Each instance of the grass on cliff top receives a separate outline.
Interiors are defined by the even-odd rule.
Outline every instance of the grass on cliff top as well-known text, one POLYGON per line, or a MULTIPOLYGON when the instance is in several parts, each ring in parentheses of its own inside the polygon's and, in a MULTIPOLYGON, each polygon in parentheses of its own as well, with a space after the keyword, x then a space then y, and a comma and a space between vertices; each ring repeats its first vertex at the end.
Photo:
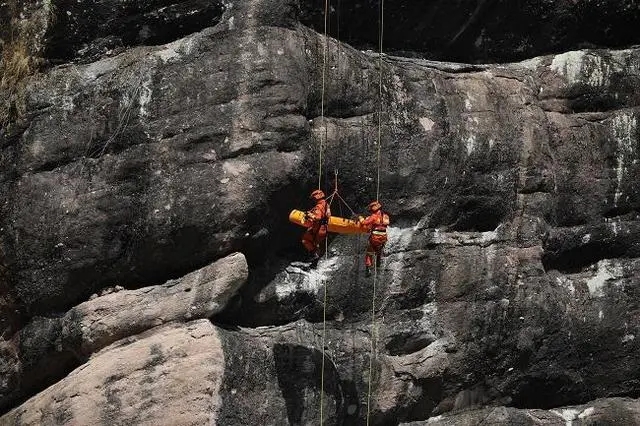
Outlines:
POLYGON ((38 72, 43 60, 36 54, 42 50, 38 45, 47 29, 55 20, 55 9, 52 0, 46 0, 35 10, 31 10, 27 17, 22 16, 25 12, 16 0, 8 0, 7 5, 8 15, 6 21, 1 23, 9 29, 6 33, 10 35, 8 40, 0 40, 0 126, 4 127, 10 122, 19 118, 23 115, 25 107, 24 88, 28 77, 38 72))
POLYGON ((4 126, 10 121, 22 115, 24 108, 24 99, 22 95, 26 78, 34 73, 37 69, 35 58, 30 55, 26 40, 20 39, 2 45, 2 56, 0 60, 0 125, 4 126))

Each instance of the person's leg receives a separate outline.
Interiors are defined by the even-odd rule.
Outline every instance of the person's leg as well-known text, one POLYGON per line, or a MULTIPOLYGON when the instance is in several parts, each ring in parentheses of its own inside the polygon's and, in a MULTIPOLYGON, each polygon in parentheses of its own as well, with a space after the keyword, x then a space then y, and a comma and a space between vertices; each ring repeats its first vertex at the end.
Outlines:
POLYGON ((368 277, 371 273, 371 269, 373 265, 373 261, 375 254, 375 247, 374 247, 372 239, 370 237, 369 242, 369 243, 366 250, 365 257, 365 262, 366 270, 368 277))
POLYGON ((327 240, 326 242, 327 231, 327 227, 325 226, 320 226, 316 235, 316 251, 319 256, 322 252, 323 254, 326 249, 327 240))
POLYGON ((383 256, 385 243, 381 243, 376 249, 376 266, 379 267, 381 266, 381 261, 383 256))
POLYGON ((375 252, 376 262, 376 267, 380 267, 383 254, 384 247, 387 240, 386 235, 373 235, 372 239, 371 244, 375 252))
POLYGON ((369 267, 373 266, 373 263, 374 257, 376 253, 376 248, 375 241, 371 237, 368 242, 368 245, 366 250, 365 259, 365 264, 368 268, 369 267))
POLYGON ((309 229, 303 234, 302 239, 302 243, 305 248, 309 253, 313 253, 315 252, 317 248, 314 234, 312 230, 313 229, 309 229))
POLYGON ((368 268, 373 266, 373 259, 375 255, 375 251, 371 250, 371 251, 368 249, 365 255, 365 266, 368 268))

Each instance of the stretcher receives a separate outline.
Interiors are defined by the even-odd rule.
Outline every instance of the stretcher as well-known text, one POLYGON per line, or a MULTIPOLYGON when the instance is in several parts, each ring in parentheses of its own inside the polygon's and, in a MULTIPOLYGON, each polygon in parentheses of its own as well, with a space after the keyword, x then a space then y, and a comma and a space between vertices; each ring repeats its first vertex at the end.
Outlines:
MULTIPOLYGON (((366 228, 360 225, 357 221, 335 216, 330 216, 328 223, 328 231, 333 233, 344 234, 365 234, 369 232, 366 228)), ((305 220, 305 212, 298 210, 292 210, 289 216, 290 222, 305 227, 310 226, 310 222, 305 220)))

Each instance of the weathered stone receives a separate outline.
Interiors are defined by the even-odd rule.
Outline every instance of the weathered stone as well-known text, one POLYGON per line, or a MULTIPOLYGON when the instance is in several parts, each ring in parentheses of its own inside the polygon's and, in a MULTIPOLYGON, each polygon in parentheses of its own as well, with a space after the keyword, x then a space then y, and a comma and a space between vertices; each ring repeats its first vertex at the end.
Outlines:
POLYGON ((324 381, 321 385, 322 354, 318 347, 321 329, 302 322, 293 327, 233 331, 218 329, 209 322, 202 320, 179 325, 175 323, 154 328, 137 336, 121 340, 103 349, 66 377, 0 418, 3 424, 39 424, 51 422, 65 422, 86 424, 109 423, 198 424, 255 424, 267 418, 268 424, 299 424, 314 423, 319 417, 320 401, 324 404, 323 417, 328 425, 339 424, 348 409, 347 402, 353 403, 352 389, 345 389, 330 356, 332 352, 326 353, 324 381), (304 337, 308 345, 297 342, 298 337, 304 337))
MULTIPOLYGON (((493 402, 513 404, 520 407, 554 407, 606 395, 610 392, 633 395, 637 388, 638 378, 634 372, 638 367, 636 335, 639 331, 636 283, 640 265, 637 259, 602 260, 577 272, 546 271, 543 262, 544 249, 540 246, 518 247, 507 237, 516 229, 504 227, 496 232, 435 232, 425 229, 391 229, 389 246, 378 275, 375 304, 385 326, 381 332, 380 352, 388 356, 381 391, 390 400, 381 405, 381 412, 392 412, 397 419, 418 419, 446 411, 493 402)), ((362 276, 361 257, 336 256, 320 262, 317 270, 307 271, 291 266, 274 278, 257 297, 254 316, 259 321, 283 321, 292 317, 322 318, 323 286, 327 286, 327 319, 352 327, 366 319, 371 308, 372 279, 362 276)), ((332 244, 339 251, 356 252, 357 247, 338 237, 332 244)))
POLYGON ((320 420, 320 404, 323 404, 323 423, 329 425, 338 425, 343 421, 346 408, 339 375, 328 353, 326 354, 324 382, 321 384, 322 356, 318 328, 300 321, 297 325, 251 330, 221 331, 220 335, 225 353, 226 368, 220 395, 222 401, 218 416, 218 424, 258 424, 261 420, 271 424, 313 424, 320 420))
POLYGON ((133 339, 120 341, 98 353, 85 364, 60 381, 0 418, 3 424, 27 425, 40 424, 140 424, 208 424, 215 419, 221 401, 219 393, 224 371, 225 359, 218 333, 208 320, 201 320, 182 325, 169 325, 146 332, 133 339))
POLYGON ((312 324, 301 320, 294 323, 276 327, 242 328, 232 331, 221 332, 227 365, 222 388, 222 405, 219 418, 222 424, 252 424, 261 418, 267 418, 273 424, 313 424, 319 421, 321 402, 323 406, 323 421, 330 425, 343 424, 359 424, 365 421, 369 403, 371 424, 379 424, 382 419, 378 401, 382 397, 377 394, 377 383, 385 380, 377 378, 382 363, 374 354, 372 377, 376 384, 372 386, 373 395, 368 399, 368 376, 370 349, 369 329, 366 324, 357 324, 345 329, 328 324, 323 334, 322 324, 312 324), (271 396, 268 403, 264 402, 264 394, 271 396), (247 377, 246 371, 251 371, 251 377, 247 377), (323 342, 326 347, 323 355, 323 342))
MULTIPOLYGON (((640 10, 634 0, 592 0, 582 1, 560 0, 529 0, 525 2, 514 2, 506 0, 418 0, 397 2, 373 0, 360 0, 348 2, 331 2, 328 18, 328 30, 329 34, 359 48, 379 50, 379 36, 380 3, 384 3, 383 47, 385 51, 434 59, 467 62, 502 62, 523 59, 539 55, 588 47, 622 47, 638 44, 640 39, 631 29, 640 22, 640 10)), ((324 2, 320 0, 303 0, 302 5, 302 21, 320 32, 324 30, 324 2)))
POLYGON ((222 311, 229 301, 248 278, 248 268, 243 254, 236 253, 217 261, 206 267, 160 286, 147 287, 136 290, 125 290, 100 297, 76 306, 63 317, 63 340, 80 341, 79 351, 84 355, 89 355, 101 348, 117 340, 142 332, 155 326, 174 321, 186 321, 194 319, 207 318, 222 311))
MULTIPOLYGON (((280 103, 296 90, 294 87, 266 101, 282 111, 273 116, 271 123, 259 124, 266 132, 264 146, 247 150, 255 142, 243 138, 253 135, 262 139, 257 129, 249 131, 235 119, 226 123, 225 116, 244 120, 255 119, 244 113, 249 106, 244 101, 228 103, 238 95, 237 90, 255 90, 240 83, 247 77, 242 72, 231 82, 204 71, 213 67, 235 67, 237 60, 227 43, 209 45, 219 52, 201 58, 201 64, 193 68, 194 78, 204 77, 222 90, 213 90, 203 98, 200 94, 200 85, 193 87, 182 64, 175 61, 166 77, 168 82, 175 78, 183 82, 156 92, 159 105, 185 102, 165 117, 163 112, 155 118, 149 117, 150 127, 144 131, 136 123, 111 119, 116 118, 119 107, 106 97, 105 104, 95 102, 97 92, 82 101, 78 98, 72 102, 91 116, 94 112, 97 133, 87 132, 87 118, 83 112, 74 125, 59 116, 55 120, 64 125, 51 132, 36 130, 40 125, 32 122, 33 145, 12 145, 3 151, 3 158, 17 160, 15 154, 24 159, 14 163, 20 169, 41 171, 24 177, 29 183, 5 183, 14 189, 17 186, 27 190, 14 192, 3 210, 19 211, 24 207, 37 213, 37 222, 3 214, 10 223, 2 235, 38 235, 39 243, 31 245, 29 258, 23 256, 22 238, 4 242, 12 247, 8 257, 10 280, 16 288, 18 297, 29 306, 29 312, 68 308, 108 283, 119 282, 129 287, 135 282, 161 282, 175 276, 179 276, 231 251, 259 247, 271 234, 251 238, 272 221, 245 220, 247 216, 267 208, 267 202, 290 184, 286 183, 301 174, 303 157, 291 149, 308 130, 303 117, 286 111, 302 108, 301 99, 281 110, 280 103), (40 269, 31 285, 21 286, 19 276, 40 269), (199 106, 174 93, 192 90, 199 106), (186 133, 181 129, 191 120, 194 134, 186 133), (78 177, 91 169, 92 183, 78 177), (115 135, 102 134, 114 124, 118 130, 115 135), (104 120, 111 113, 98 111, 102 106, 117 114, 104 120), (59 224, 55 230, 47 225, 50 218, 59 224), (81 223, 104 224, 86 229, 81 223), (62 138, 63 142, 56 147, 52 140, 62 138), (41 137, 49 141, 41 145, 41 137), (43 198, 34 194, 47 193, 43 198)), ((110 73, 124 65, 122 56, 87 67, 88 74, 80 79, 102 93, 132 89, 127 96, 141 95, 122 105, 128 113, 145 116, 148 112, 138 101, 151 93, 142 87, 152 69, 139 69, 141 80, 122 74, 123 80, 112 81, 110 73), (108 73, 103 81, 98 75, 108 73)), ((164 63, 163 54, 171 65, 173 55, 187 47, 191 41, 158 50, 152 62, 164 63)), ((282 59, 282 79, 294 64, 282 59)), ((286 214, 287 205, 277 207, 280 215, 286 214)), ((198 57, 196 43, 189 50, 198 57)), ((197 39, 209 44, 207 35, 197 39)))
POLYGON ((19 305, 14 298, 12 290, 9 285, 7 275, 2 244, 0 244, 0 339, 8 339, 20 328, 19 305))
MULTIPOLYGON (((225 19, 213 29, 161 48, 140 49, 78 69, 78 73, 57 70, 29 89, 32 110, 49 110, 33 117, 29 131, 2 152, 9 170, 5 184, 12 201, 6 208, 6 245, 12 248, 8 267, 19 298, 36 312, 44 299, 49 306, 67 306, 88 296, 92 289, 77 286, 78 282, 157 281, 204 263, 206 258, 242 249, 264 258, 257 243, 268 240, 277 248, 286 235, 284 225, 270 218, 289 210, 279 201, 289 196, 289 208, 303 198, 291 195, 293 188, 306 187, 310 181, 306 167, 314 162, 308 135, 316 144, 325 123, 305 118, 319 114, 318 62, 322 54, 321 38, 301 28, 290 31, 291 13, 273 11, 271 2, 251 2, 228 12, 225 19), (237 42, 258 46, 241 57, 233 50, 237 42), (282 209, 270 211, 266 224, 261 220, 272 201, 282 209), (81 223, 101 223, 89 232, 81 223), (203 71, 215 68, 227 78, 203 71), (62 224, 53 234, 50 220, 62 224), (153 259, 172 259, 158 267, 153 259), (37 246, 29 235, 39 235, 37 246)), ((525 205, 537 204, 530 213, 559 224, 584 223, 618 212, 630 212, 638 202, 634 186, 626 186, 637 173, 634 152, 625 141, 635 133, 633 110, 608 110, 638 105, 633 83, 639 76, 628 72, 639 61, 636 50, 613 53, 593 52, 560 55, 514 65, 462 69, 424 62, 387 58, 384 62, 384 108, 382 166, 383 192, 395 195, 385 201, 397 219, 414 220, 427 216, 431 226, 446 225, 457 230, 490 231, 525 205), (588 135, 590 158, 601 158, 597 187, 579 179, 569 160, 576 157, 576 148, 560 142, 565 138, 582 139, 588 135), (575 100, 576 89, 585 100, 601 93, 615 93, 595 122, 575 100), (603 200, 587 205, 579 200, 603 200)), ((343 187, 358 195, 351 202, 365 203, 376 159, 369 138, 375 139, 377 84, 376 58, 330 43, 325 103, 328 127, 327 168, 340 167, 343 187), (372 153, 349 167, 340 160, 356 153, 372 153)))
MULTIPOLYGON (((167 281, 235 251, 245 252, 251 266, 251 281, 214 321, 228 326, 223 343, 233 355, 221 398, 228 400, 227 423, 303 423, 319 417, 318 363, 323 352, 317 336, 326 313, 328 335, 327 420, 334 423, 360 423, 366 416, 370 344, 374 343, 371 413, 374 425, 424 419, 450 411, 489 404, 544 409, 582 403, 610 395, 638 395, 640 380, 638 282, 640 271, 637 240, 640 205, 639 93, 640 50, 581 50, 504 65, 461 65, 368 54, 335 42, 297 24, 295 2, 255 0, 231 4, 216 26, 163 46, 141 47, 86 65, 68 65, 51 70, 28 84, 25 131, 0 134, 0 243, 5 254, 8 301, 33 320, 2 347, 8 386, 18 377, 11 361, 20 355, 15 338, 29 344, 34 373, 43 355, 58 349, 58 340, 43 337, 68 332, 67 347, 81 348, 80 329, 64 325, 59 315, 114 284, 127 288, 167 281), (294 261, 302 229, 286 222, 289 209, 304 207, 308 190, 317 186, 318 148, 323 145, 323 188, 332 189, 331 173, 338 168, 340 192, 357 211, 376 196, 379 152, 380 199, 393 218, 385 256, 374 278, 365 278, 362 261, 367 237, 330 237, 328 257, 314 270, 294 261), (246 370, 265 363, 270 367, 248 380, 246 370), (374 332, 370 332, 372 307, 376 312, 374 332), (236 325, 261 328, 232 332, 236 325), (261 407, 266 394, 274 406, 261 407), (328 55, 323 80, 325 41, 328 55)), ((122 291, 101 296, 111 301, 132 293, 122 291)), ((109 333, 94 335, 89 326, 86 335, 100 343, 109 333)), ((152 314, 130 329, 156 323, 152 314)))
POLYGON ((237 253, 219 260, 208 266, 160 286, 145 287, 135 290, 123 290, 104 295, 78 305, 61 317, 51 318, 36 317, 30 322, 9 342, 0 342, 0 369, 6 372, 6 379, 0 382, 0 411, 23 396, 29 395, 60 379, 94 353, 115 341, 138 334, 165 323, 207 318, 223 310, 240 286, 246 282, 248 275, 246 260, 242 254, 237 253))
POLYGON ((472 410, 464 412, 434 417, 427 421, 423 421, 400 424, 404 426, 420 426, 424 425, 443 426, 469 426, 481 424, 502 425, 520 425, 524 426, 545 425, 564 425, 569 424, 577 426, 596 425, 634 425, 640 423, 640 401, 636 399, 624 398, 606 398, 593 401, 585 405, 561 407, 552 410, 520 409, 505 407, 496 407, 472 410))
POLYGON ((62 0, 56 2, 56 18, 54 24, 48 31, 47 50, 46 54, 49 59, 57 62, 75 59, 94 60, 106 55, 121 52, 126 48, 139 45, 154 45, 167 43, 216 24, 220 19, 224 10, 224 2, 195 0, 176 2, 162 0, 142 1, 135 1, 124 3, 107 0, 94 0, 80 1, 62 0))

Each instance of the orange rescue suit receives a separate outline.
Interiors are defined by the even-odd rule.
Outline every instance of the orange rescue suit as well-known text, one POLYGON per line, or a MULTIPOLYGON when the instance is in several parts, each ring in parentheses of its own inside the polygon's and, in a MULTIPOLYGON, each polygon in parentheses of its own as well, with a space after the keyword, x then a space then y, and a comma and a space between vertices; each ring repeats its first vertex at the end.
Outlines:
POLYGON ((328 220, 331 214, 329 206, 326 200, 320 199, 316 201, 316 205, 310 210, 306 212, 306 216, 309 222, 307 229, 302 238, 302 243, 307 250, 312 253, 317 254, 321 241, 325 238, 327 234, 328 220))
POLYGON ((385 243, 387 242, 387 227, 390 222, 389 216, 380 209, 373 213, 361 222, 363 226, 370 230, 369 243, 366 253, 365 260, 365 265, 370 268, 373 264, 373 257, 376 256, 378 265, 379 265, 385 243))

